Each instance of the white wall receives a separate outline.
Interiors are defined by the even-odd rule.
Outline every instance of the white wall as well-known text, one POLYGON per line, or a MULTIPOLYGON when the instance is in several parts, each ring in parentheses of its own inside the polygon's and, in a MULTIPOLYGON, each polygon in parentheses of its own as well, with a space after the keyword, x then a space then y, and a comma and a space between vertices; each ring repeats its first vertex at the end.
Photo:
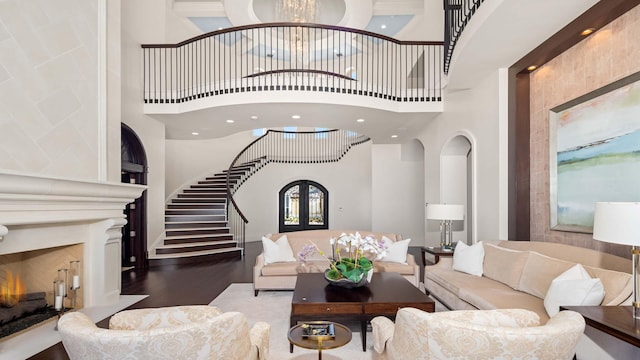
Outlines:
POLYGON ((304 179, 312 180, 324 186, 329 191, 329 225, 330 229, 372 230, 372 188, 371 184, 372 172, 372 146, 370 141, 352 148, 339 162, 323 164, 307 164, 293 165, 269 164, 249 179, 237 192, 235 198, 240 208, 249 220, 246 231, 246 241, 259 241, 262 235, 278 232, 278 193, 284 186, 293 181, 304 179))
POLYGON ((184 187, 194 183, 194 179, 201 179, 227 169, 239 152, 256 139, 250 130, 222 138, 203 140, 166 140, 166 151, 165 198, 169 198, 184 187))
POLYGON ((104 111, 98 104, 101 94, 99 66, 100 57, 98 45, 104 33, 99 20, 104 4, 98 0, 42 1, 37 3, 20 0, 2 1, 0 16, 0 169, 54 177, 84 180, 104 180, 104 170, 106 166, 106 125, 100 122, 104 117, 104 111))
POLYGON ((105 48, 106 52, 104 60, 106 87, 106 97, 104 105, 106 107, 107 129, 107 180, 113 182, 121 182, 121 114, 122 92, 121 73, 122 69, 121 34, 121 0, 110 0, 105 2, 106 6, 106 27, 106 36, 105 43, 100 45, 105 48))
MULTIPOLYGON (((467 158, 463 155, 445 155, 440 157, 441 163, 441 179, 446 179, 446 181, 441 180, 440 202, 447 204, 460 204, 465 206, 465 213, 467 209, 467 183, 468 179, 467 174, 467 158)), ((468 226, 461 226, 461 222, 455 221, 453 224, 452 242, 462 241, 467 242, 467 232, 468 226)))
MULTIPOLYGON (((449 140, 457 135, 464 135, 471 141, 473 161, 476 165, 474 188, 475 199, 472 210, 474 221, 472 230, 476 241, 487 239, 507 239, 506 212, 500 205, 507 196, 507 186, 501 186, 501 169, 506 167, 506 162, 501 160, 507 155, 507 150, 503 143, 499 141, 501 123, 500 118, 500 77, 498 71, 494 71, 472 89, 446 93, 445 111, 425 127, 418 137, 425 147, 425 198, 428 203, 440 203, 440 154, 443 147, 449 140)), ((435 229, 428 228, 427 245, 436 247, 439 243, 439 232, 435 229)))
POLYGON ((138 135, 146 152, 148 168, 147 181, 148 186, 147 195, 147 239, 148 245, 163 237, 164 231, 165 183, 165 126, 160 122, 143 114, 142 87, 141 75, 142 54, 140 43, 164 43, 164 28, 165 6, 158 6, 158 1, 150 0, 137 0, 135 1, 123 1, 121 5, 122 15, 122 105, 121 121, 129 126, 138 135))
MULTIPOLYGON (((424 242, 424 218, 425 213, 424 198, 424 170, 423 153, 418 158, 412 153, 412 146, 403 146, 399 144, 378 144, 373 146, 372 153, 372 217, 373 231, 396 233, 402 234, 403 238, 412 238, 411 246, 422 246, 424 242)), ((422 153, 422 147, 418 144, 413 146, 418 148, 422 153)))

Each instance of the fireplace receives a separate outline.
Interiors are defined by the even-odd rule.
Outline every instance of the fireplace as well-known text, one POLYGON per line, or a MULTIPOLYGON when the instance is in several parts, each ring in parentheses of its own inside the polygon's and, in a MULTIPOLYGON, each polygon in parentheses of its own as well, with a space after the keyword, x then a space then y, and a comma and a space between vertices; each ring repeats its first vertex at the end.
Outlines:
MULTIPOLYGON (((110 305, 118 301, 120 294, 120 274, 121 228, 126 222, 123 213, 125 206, 141 195, 145 187, 140 185, 66 180, 16 174, 0 173, 0 289, 10 289, 24 294, 5 295, 6 301, 0 312, 19 310, 9 306, 24 302, 38 302, 41 306, 43 299, 33 300, 44 294, 44 301, 49 308, 57 306, 54 281, 64 277, 65 296, 59 298, 59 302, 67 309, 110 305), (15 283, 19 277, 19 286, 15 283)), ((29 308, 34 304, 24 304, 29 308)))
POLYGON ((80 309, 83 305, 82 274, 77 265, 83 263, 83 244, 71 245, 4 255, 0 255, 0 339, 4 337, 56 316, 58 310, 80 309), (58 297, 58 304, 56 301, 54 281, 64 279, 64 296, 58 297))

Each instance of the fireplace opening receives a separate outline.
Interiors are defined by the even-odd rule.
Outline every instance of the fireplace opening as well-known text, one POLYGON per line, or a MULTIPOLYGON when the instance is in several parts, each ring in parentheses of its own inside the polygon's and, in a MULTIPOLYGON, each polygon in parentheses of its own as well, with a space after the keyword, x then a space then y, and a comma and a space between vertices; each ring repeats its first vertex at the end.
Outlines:
POLYGON ((83 279, 81 271, 83 244, 74 244, 57 247, 0 255, 0 342, 6 338, 52 318, 57 317, 59 313, 72 309, 77 310, 83 307, 83 279))
POLYGON ((57 315, 57 311, 48 305, 45 292, 27 292, 26 287, 23 283, 18 275, 14 275, 11 271, 5 271, 5 280, 0 285, 0 338, 8 336, 57 315))

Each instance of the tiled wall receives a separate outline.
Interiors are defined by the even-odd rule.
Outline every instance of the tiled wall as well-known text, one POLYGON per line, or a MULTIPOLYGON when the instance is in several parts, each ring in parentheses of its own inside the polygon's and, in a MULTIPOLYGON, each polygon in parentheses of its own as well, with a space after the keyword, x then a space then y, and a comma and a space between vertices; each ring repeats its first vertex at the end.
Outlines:
POLYGON ((98 110, 98 0, 72 0, 58 1, 36 0, 0 0, 0 169, 40 174, 47 176, 94 180, 98 178, 98 110))
POLYGON ((628 249, 609 245, 592 239, 591 234, 551 231, 549 208, 550 201, 549 190, 549 110, 568 101, 640 70, 640 43, 637 39, 640 32, 640 7, 636 7, 626 14, 606 26, 534 72, 531 76, 530 110, 531 130, 531 240, 557 242, 600 250, 628 257, 628 249))

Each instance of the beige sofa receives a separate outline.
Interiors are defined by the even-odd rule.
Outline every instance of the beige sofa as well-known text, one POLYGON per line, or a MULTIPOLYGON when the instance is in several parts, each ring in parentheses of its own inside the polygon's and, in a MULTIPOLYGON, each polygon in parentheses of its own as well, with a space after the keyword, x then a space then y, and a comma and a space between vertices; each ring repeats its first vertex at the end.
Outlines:
MULTIPOLYGON (((304 263, 298 261, 292 262, 278 262, 266 264, 263 252, 256 257, 253 280, 255 296, 257 296, 260 290, 294 290, 297 274, 303 272, 324 272, 329 266, 329 262, 321 256, 316 254, 304 263)), ((298 254, 306 244, 314 243, 326 254, 332 254, 330 238, 337 238, 343 233, 349 234, 358 232, 363 236, 372 235, 379 240, 384 236, 395 242, 403 239, 400 234, 352 230, 310 230, 304 231, 270 234, 265 237, 275 241, 286 235, 294 255, 298 254)), ((374 272, 398 272, 418 288, 420 281, 420 270, 412 254, 407 254, 405 263, 383 261, 374 261, 374 272)))
POLYGON ((589 249, 556 243, 521 241, 484 241, 483 276, 476 276, 453 270, 453 257, 441 258, 437 264, 425 267, 424 285, 427 291, 448 307, 455 310, 522 308, 537 312, 543 325, 549 318, 544 305, 544 300, 552 280, 576 264, 582 264, 591 277, 600 279, 605 292, 601 305, 613 305, 630 304, 633 285, 632 277, 630 273, 631 261, 626 259, 589 249))

